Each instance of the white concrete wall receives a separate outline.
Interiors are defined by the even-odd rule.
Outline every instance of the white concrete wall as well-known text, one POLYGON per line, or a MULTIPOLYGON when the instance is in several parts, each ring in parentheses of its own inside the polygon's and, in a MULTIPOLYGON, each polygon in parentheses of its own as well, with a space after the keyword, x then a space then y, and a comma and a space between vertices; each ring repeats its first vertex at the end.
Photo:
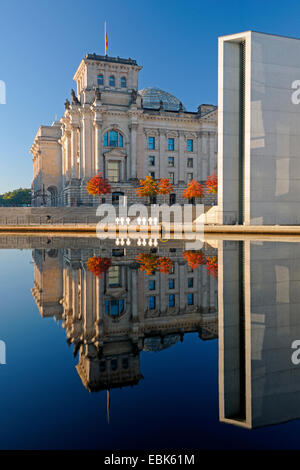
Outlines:
POLYGON ((243 217, 239 222, 248 225, 271 225, 276 224, 291 225, 300 223, 300 104, 292 104, 292 83, 300 78, 300 40, 296 39, 253 32, 248 32, 219 38, 219 170, 220 186, 219 203, 221 211, 220 223, 231 223, 225 219, 226 212, 236 212, 238 186, 243 184, 243 217), (244 156, 237 154, 237 119, 239 115, 239 69, 237 48, 240 41, 246 41, 245 81, 244 156), (239 158, 243 158, 244 175, 237 175, 239 158))

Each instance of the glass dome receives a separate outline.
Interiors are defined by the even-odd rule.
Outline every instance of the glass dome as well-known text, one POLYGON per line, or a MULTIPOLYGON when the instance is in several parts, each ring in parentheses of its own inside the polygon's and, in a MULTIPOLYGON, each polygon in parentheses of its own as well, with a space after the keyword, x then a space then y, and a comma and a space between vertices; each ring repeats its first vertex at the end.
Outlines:
MULTIPOLYGON (((160 102, 163 101, 163 107, 165 110, 178 111, 181 103, 180 100, 171 94, 158 88, 148 87, 150 88, 145 88, 137 92, 142 96, 143 100, 143 107, 146 108, 158 110, 160 107, 160 102)), ((186 111, 185 107, 182 104, 182 111, 186 111)))
POLYGON ((163 350, 168 348, 174 345, 178 342, 180 341, 180 335, 176 334, 168 335, 164 336, 163 344, 161 341, 161 337, 159 336, 145 338, 144 343, 144 351, 149 352, 154 352, 163 350))

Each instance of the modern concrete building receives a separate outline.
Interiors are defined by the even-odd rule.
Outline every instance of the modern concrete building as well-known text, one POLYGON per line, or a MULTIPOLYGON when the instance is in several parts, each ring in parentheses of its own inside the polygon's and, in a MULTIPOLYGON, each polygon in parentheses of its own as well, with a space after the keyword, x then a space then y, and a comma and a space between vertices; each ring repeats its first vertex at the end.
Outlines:
POLYGON ((300 223, 300 102, 299 98, 300 76, 300 40, 291 38, 249 31, 219 38, 219 95, 218 118, 218 165, 219 187, 218 199, 219 223, 230 224, 234 223, 250 225, 271 225, 276 224, 291 225, 300 223))
MULTIPOLYGON (((117 202, 120 195, 127 195, 129 204, 137 200, 135 190, 139 179, 151 174, 155 179, 167 177, 174 183, 175 189, 170 198, 170 203, 183 202, 182 193, 189 181, 193 179, 203 182, 217 169, 217 111, 214 105, 200 105, 197 112, 188 112, 179 99, 169 93, 156 88, 138 89, 138 76, 141 68, 135 60, 88 54, 82 60, 74 76, 77 87, 77 96, 72 89, 72 102, 65 101, 65 113, 59 123, 55 122, 52 126, 41 126, 37 134, 31 149, 34 171, 32 204, 36 206, 45 205, 63 205, 70 206, 98 204, 99 200, 89 196, 86 190, 86 181, 99 172, 110 181, 114 193, 106 198, 106 202, 117 202)), ((211 195, 205 198, 205 204, 215 203, 215 196, 211 195)))

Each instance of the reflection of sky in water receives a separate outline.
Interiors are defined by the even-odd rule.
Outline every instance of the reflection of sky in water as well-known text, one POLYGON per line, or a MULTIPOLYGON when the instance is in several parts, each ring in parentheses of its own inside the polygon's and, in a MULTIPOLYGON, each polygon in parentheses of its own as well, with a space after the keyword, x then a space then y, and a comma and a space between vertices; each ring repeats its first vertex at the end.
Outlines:
POLYGON ((202 342, 196 333, 185 334, 183 344, 175 336, 168 339, 172 347, 157 351, 155 338, 147 344, 140 356, 141 372, 144 377, 137 386, 111 390, 110 425, 106 419, 106 392, 90 393, 84 388, 75 368, 78 359, 73 359, 72 350, 67 344, 64 329, 51 318, 42 319, 30 291, 33 283, 32 251, 1 250, 0 255, 0 276, 1 310, 0 337, 7 343, 7 365, 0 367, 1 398, 0 407, 1 423, 0 448, 149 448, 187 448, 242 447, 298 447, 299 421, 249 431, 219 422, 218 411, 218 345, 216 340, 202 342))

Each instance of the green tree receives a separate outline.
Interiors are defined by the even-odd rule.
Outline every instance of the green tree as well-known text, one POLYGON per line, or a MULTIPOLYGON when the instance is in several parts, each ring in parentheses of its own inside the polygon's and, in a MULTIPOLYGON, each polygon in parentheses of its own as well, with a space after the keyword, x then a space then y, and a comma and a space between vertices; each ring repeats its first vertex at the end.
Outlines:
POLYGON ((30 205, 31 203, 31 190, 29 189, 24 188, 20 188, 15 190, 7 192, 1 195, 0 196, 0 205, 3 206, 17 206, 30 205))

